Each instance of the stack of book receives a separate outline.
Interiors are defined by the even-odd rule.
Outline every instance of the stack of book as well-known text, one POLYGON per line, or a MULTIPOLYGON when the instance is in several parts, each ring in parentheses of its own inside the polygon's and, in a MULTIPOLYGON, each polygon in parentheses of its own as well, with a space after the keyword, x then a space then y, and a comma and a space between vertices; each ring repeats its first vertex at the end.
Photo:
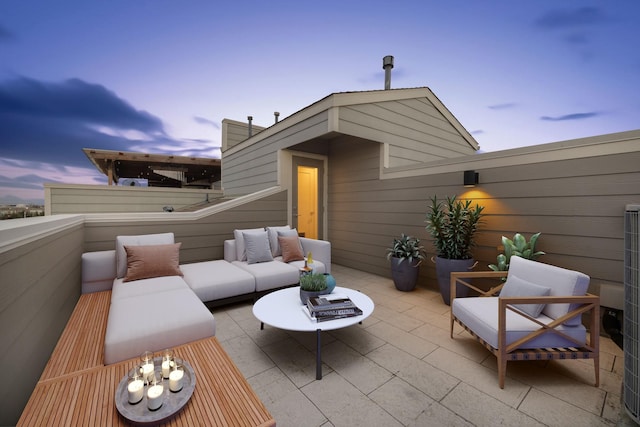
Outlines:
POLYGON ((357 307, 347 296, 322 296, 318 297, 310 297, 307 302, 306 310, 311 319, 318 322, 357 316, 362 314, 362 310, 357 307))

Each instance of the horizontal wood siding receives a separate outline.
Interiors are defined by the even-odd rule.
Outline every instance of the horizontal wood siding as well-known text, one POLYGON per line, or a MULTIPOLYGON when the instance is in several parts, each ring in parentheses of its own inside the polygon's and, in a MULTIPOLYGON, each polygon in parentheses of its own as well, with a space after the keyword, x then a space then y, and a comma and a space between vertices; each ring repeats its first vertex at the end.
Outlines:
POLYGON ((182 242, 180 254, 180 263, 187 263, 203 261, 223 258, 223 244, 225 239, 233 239, 233 229, 239 229, 263 227, 271 225, 287 225, 287 192, 283 191, 277 194, 214 214, 198 220, 169 219, 165 221, 148 221, 142 220, 116 223, 111 221, 87 223, 85 227, 85 251, 109 250, 115 248, 115 238, 119 235, 133 235, 170 232, 174 232, 176 242, 182 242))
POLYGON ((60 184, 46 184, 46 215, 86 213, 131 212, 162 212, 165 206, 171 206, 176 210, 220 197, 224 194, 221 190, 191 189, 148 187, 124 187, 101 185, 97 186, 60 184))
POLYGON ((0 256, 0 325, 0 349, 0 364, 3 368, 2 383, 0 390, 0 425, 15 425, 72 311, 80 295, 81 259, 83 248, 83 229, 81 224, 53 233, 47 233, 35 241, 2 252, 0 256))
POLYGON ((339 129, 343 133, 357 136, 389 144, 389 167, 393 167, 424 163, 441 159, 471 154, 476 152, 452 125, 431 103, 427 98, 418 98, 405 100, 356 105, 341 108, 339 129))
MULTIPOLYGON (((235 146, 249 138, 248 127, 248 122, 240 122, 227 119, 222 120, 222 151, 226 150, 235 146)), ((252 124, 252 134, 255 135, 266 128, 258 126, 252 124)))
POLYGON ((222 166, 222 180, 224 188, 226 194, 231 195, 249 194, 278 184, 277 157, 278 150, 285 149, 323 134, 327 133, 327 113, 323 112, 293 126, 289 127, 278 133, 259 140, 244 149, 230 153, 223 153, 222 166))
MULTIPOLYGON (((394 179, 379 180, 379 148, 375 145, 344 138, 331 143, 329 194, 329 230, 334 262, 389 277, 389 266, 384 257, 394 237, 404 232, 421 238, 430 256, 435 255, 432 242, 425 228, 425 216, 430 197, 453 195, 485 205, 484 223, 477 237, 478 245, 474 252, 480 270, 486 270, 488 264, 495 263, 502 234, 510 237, 518 231, 528 237, 535 232, 542 232, 537 248, 546 252, 541 261, 585 272, 592 277, 593 291, 602 283, 623 284, 623 220, 625 204, 640 202, 640 140, 636 152, 586 158, 482 169, 480 173, 480 185, 470 191, 462 186, 462 172, 455 172, 394 179)), ((429 260, 421 270, 422 285, 437 289, 433 264, 429 260)))

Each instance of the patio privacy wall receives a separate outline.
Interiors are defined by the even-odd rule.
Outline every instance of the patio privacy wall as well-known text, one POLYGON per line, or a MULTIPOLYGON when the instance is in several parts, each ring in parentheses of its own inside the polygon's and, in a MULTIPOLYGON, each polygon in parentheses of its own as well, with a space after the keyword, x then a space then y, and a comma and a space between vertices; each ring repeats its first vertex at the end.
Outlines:
MULTIPOLYGON (((539 261, 585 272, 592 277, 591 292, 598 292, 599 283, 612 283, 621 287, 623 280, 623 223, 625 204, 640 202, 640 131, 634 131, 561 143, 557 143, 498 153, 485 153, 428 165, 418 168, 380 172, 382 150, 377 145, 346 137, 331 141, 329 159, 329 238, 332 242, 333 262, 384 276, 390 276, 390 268, 384 257, 394 237, 404 233, 419 237, 427 250, 429 258, 435 255, 433 244, 425 228, 425 217, 430 198, 435 195, 441 198, 455 195, 485 206, 484 222, 477 234, 477 248, 472 252, 479 262, 475 270, 488 270, 488 264, 495 263, 502 235, 511 237, 518 231, 528 238, 532 233, 542 232, 537 248, 546 252, 539 261), (463 188, 463 170, 476 170, 479 174, 479 185, 473 188, 463 188), (386 179, 385 174, 400 177, 386 179)), ((421 269, 421 285, 437 289, 434 264, 428 260, 421 269)))

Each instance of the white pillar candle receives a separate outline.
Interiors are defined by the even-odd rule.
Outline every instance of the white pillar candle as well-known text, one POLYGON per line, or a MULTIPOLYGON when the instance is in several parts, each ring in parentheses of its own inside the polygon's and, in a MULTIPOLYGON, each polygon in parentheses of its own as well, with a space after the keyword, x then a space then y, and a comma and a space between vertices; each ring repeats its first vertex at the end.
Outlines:
POLYGON ((183 370, 178 368, 172 371, 169 376, 169 387, 170 391, 175 392, 180 391, 183 386, 183 382, 184 374, 183 370))
POLYGON ((162 363, 162 374, 164 379, 169 378, 169 376, 171 369, 174 365, 174 362, 170 360, 164 360, 162 363))
POLYGON ((162 384, 157 384, 149 387, 147 391, 147 405, 150 410, 157 410, 162 405, 163 401, 163 392, 164 390, 162 384))
POLYGON ((146 383, 150 383, 149 382, 153 376, 154 372, 154 365, 152 360, 144 363, 141 368, 142 372, 142 375, 146 383))
POLYGON ((128 401, 133 404, 137 403, 143 398, 144 390, 144 383, 142 379, 135 379, 128 384, 128 401))

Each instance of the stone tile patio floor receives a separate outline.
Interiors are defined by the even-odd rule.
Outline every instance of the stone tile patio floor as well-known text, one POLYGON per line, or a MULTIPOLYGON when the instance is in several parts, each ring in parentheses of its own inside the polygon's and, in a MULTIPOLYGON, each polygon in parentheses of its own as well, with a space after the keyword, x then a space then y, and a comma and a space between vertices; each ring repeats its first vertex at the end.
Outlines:
POLYGON ((332 273, 340 285, 360 290, 372 298, 376 305, 375 311, 363 324, 322 334, 323 380, 315 380, 315 334, 283 331, 267 326, 261 331, 259 321, 253 316, 250 302, 213 309, 217 324, 217 337, 276 420, 278 427, 296 426, 597 426, 636 425, 619 409, 623 364, 623 353, 609 338, 601 337, 600 388, 594 388, 593 360, 509 362, 504 390, 498 387, 496 358, 458 326, 455 339, 449 338, 449 307, 444 304, 438 292, 420 286, 412 292, 398 292, 390 279, 334 264, 332 273))

